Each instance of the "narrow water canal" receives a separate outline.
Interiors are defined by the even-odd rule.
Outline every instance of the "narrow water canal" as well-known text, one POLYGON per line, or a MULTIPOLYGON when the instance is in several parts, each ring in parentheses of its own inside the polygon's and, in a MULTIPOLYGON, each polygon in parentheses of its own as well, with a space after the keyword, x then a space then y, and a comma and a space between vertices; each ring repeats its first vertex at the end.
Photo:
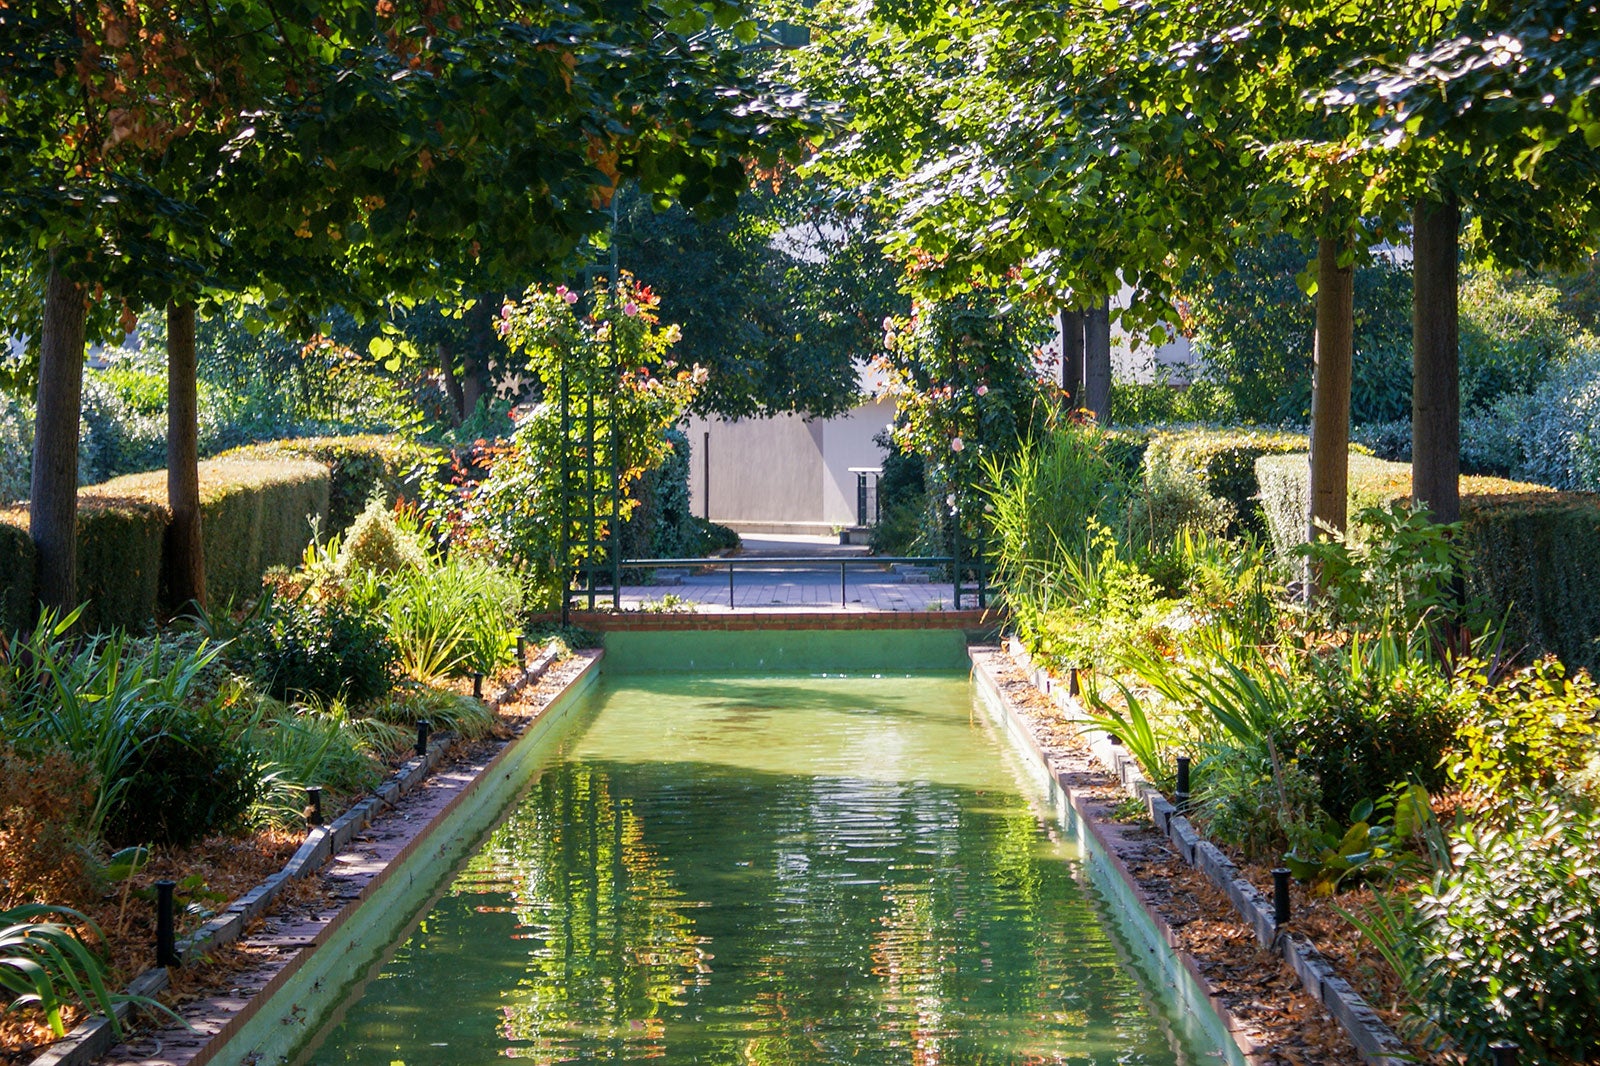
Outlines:
POLYGON ((966 677, 939 675, 910 678, 773 678, 638 676, 607 679, 532 785, 300 1063, 381 1065, 482 1064, 507 1057, 544 1063, 664 1061, 685 1064, 989 1063, 1184 1064, 1216 1061, 1185 1044, 1106 926, 1104 908, 1084 877, 1077 845, 1036 812, 1019 764, 978 708, 966 677))

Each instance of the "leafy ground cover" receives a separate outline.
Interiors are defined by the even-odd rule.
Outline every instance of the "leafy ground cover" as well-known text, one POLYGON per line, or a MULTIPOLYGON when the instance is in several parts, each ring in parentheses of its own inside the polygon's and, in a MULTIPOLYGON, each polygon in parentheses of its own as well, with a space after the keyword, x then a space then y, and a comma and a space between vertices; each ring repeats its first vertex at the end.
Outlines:
POLYGON ((1108 439, 1093 428, 1065 427, 1027 447, 997 474, 992 506, 998 563, 1019 635, 1030 652, 1063 673, 1075 668, 1100 728, 1116 732, 1153 780, 1172 788, 1176 756, 1192 758, 1195 821, 1270 885, 1270 867, 1288 866, 1348 968, 1420 1051, 1446 1061, 1482 1061, 1494 1040, 1515 1040, 1527 1063, 1589 1062, 1600 1047, 1600 1033, 1583 990, 1600 983, 1592 915, 1599 882, 1592 830, 1598 802, 1600 693, 1588 675, 1508 642, 1500 617, 1460 598, 1460 575, 1470 563, 1460 532, 1393 505, 1363 512, 1351 539, 1323 539, 1285 559, 1246 533, 1228 536, 1232 504, 1205 491, 1203 477, 1158 474, 1149 461, 1135 479, 1108 476, 1108 439))

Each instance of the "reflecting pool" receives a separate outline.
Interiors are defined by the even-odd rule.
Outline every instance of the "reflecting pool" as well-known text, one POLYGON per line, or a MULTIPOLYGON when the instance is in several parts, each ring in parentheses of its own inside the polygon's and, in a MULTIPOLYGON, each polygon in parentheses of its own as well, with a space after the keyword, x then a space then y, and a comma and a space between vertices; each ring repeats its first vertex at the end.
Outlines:
POLYGON ((662 1061, 689 1064, 983 1063, 1190 1064, 1216 1060, 1186 1045, 1105 921, 1105 907, 1088 884, 1077 845, 1037 812, 1027 777, 982 710, 965 675, 909 678, 629 676, 606 679, 534 782, 299 1062, 372 1066, 485 1063, 507 1057, 541 1063, 662 1061))

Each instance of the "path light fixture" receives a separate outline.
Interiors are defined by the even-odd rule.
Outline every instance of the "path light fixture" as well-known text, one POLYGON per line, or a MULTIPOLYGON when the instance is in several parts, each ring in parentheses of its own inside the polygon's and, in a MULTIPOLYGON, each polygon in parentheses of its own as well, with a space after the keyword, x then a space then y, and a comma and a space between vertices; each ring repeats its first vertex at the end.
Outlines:
POLYGON ((1187 812, 1190 799, 1190 781, 1191 757, 1181 755, 1176 757, 1176 787, 1175 798, 1176 804, 1180 811, 1187 812))
POLYGON ((481 671, 474 671, 471 675, 473 683, 473 697, 481 700, 483 696, 483 684, 484 676, 481 671))
POLYGON ((157 915, 155 952, 157 967, 169 967, 178 965, 181 959, 176 949, 175 926, 175 902, 174 895, 176 884, 173 880, 162 879, 155 882, 157 915))
POLYGON ((526 661, 527 637, 525 633, 519 633, 516 638, 517 642, 517 655, 519 668, 525 667, 526 661))
POLYGON ((1080 693, 1080 688, 1078 670, 1077 666, 1069 667, 1068 682, 1068 695, 1072 697, 1077 697, 1080 693))
POLYGON ((431 722, 426 719, 418 719, 417 724, 417 730, 415 750, 417 757, 423 757, 427 755, 429 738, 431 731, 431 722))
POLYGON ((1274 922, 1281 926, 1289 921, 1291 916, 1290 883, 1291 870, 1280 867, 1272 869, 1274 922))
POLYGON ((316 827, 324 824, 324 820, 322 808, 322 798, 323 790, 321 786, 308 786, 306 790, 307 799, 306 816, 307 823, 311 827, 316 827))
POLYGON ((1489 1045, 1493 1066, 1518 1066, 1520 1051, 1519 1045, 1511 1041, 1500 1041, 1489 1045))

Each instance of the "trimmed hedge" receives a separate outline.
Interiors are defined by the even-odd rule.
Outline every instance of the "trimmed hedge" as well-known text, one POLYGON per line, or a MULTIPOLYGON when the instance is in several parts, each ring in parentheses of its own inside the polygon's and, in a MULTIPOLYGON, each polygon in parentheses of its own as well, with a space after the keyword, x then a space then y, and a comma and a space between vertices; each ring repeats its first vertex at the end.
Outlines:
MULTIPOLYGON (((213 460, 200 464, 203 536, 206 556, 208 594, 214 603, 256 595, 262 573, 272 565, 297 563, 311 537, 310 515, 326 518, 329 476, 322 464, 295 460, 261 461, 213 460)), ((170 516, 166 500, 164 470, 124 477, 80 489, 78 520, 78 591, 85 604, 83 623, 91 630, 141 627, 160 614, 163 606, 162 544, 170 516)), ((0 588, 5 589, 4 623, 9 631, 26 625, 33 608, 34 548, 27 534, 27 509, 15 506, 0 513, 0 588)))
MULTIPOLYGON (((324 525, 329 509, 330 477, 321 463, 306 460, 221 458, 199 464, 207 595, 212 604, 246 600, 259 593, 262 574, 274 565, 297 565, 311 539, 311 518, 324 525)), ((122 477, 84 490, 85 494, 120 491, 157 502, 166 515, 165 470, 122 477)))
MULTIPOLYGON (((1462 527, 1471 552, 1468 593, 1483 597, 1499 614, 1507 611, 1510 640, 1537 652, 1552 652, 1571 668, 1600 669, 1600 494, 1556 491, 1542 486, 1483 476, 1462 476, 1462 527)), ((1274 546, 1282 553, 1305 540, 1310 460, 1303 455, 1262 457, 1257 463, 1264 512, 1274 546)), ((1366 507, 1410 498, 1410 466, 1354 455, 1350 462, 1350 514, 1366 507)))
POLYGON ((317 461, 326 467, 331 478, 326 533, 344 532, 352 524, 374 494, 381 491, 389 505, 413 486, 418 471, 436 467, 447 460, 447 454, 441 449, 416 444, 397 436, 366 435, 347 437, 321 437, 290 439, 244 446, 222 454, 217 458, 259 460, 294 459, 317 461))
POLYGON ((1262 456, 1304 452, 1307 446, 1307 436, 1280 431, 1247 429, 1196 429, 1152 434, 1142 457, 1146 470, 1164 465, 1178 477, 1198 477, 1207 494, 1228 502, 1236 516, 1233 533, 1245 528, 1258 533, 1264 530, 1255 502, 1260 492, 1255 463, 1262 456))
POLYGON ((33 607, 35 564, 35 548, 28 533, 26 509, 21 511, 19 523, 14 508, 8 508, 0 514, 0 632, 11 633, 24 628, 30 621, 33 607))

